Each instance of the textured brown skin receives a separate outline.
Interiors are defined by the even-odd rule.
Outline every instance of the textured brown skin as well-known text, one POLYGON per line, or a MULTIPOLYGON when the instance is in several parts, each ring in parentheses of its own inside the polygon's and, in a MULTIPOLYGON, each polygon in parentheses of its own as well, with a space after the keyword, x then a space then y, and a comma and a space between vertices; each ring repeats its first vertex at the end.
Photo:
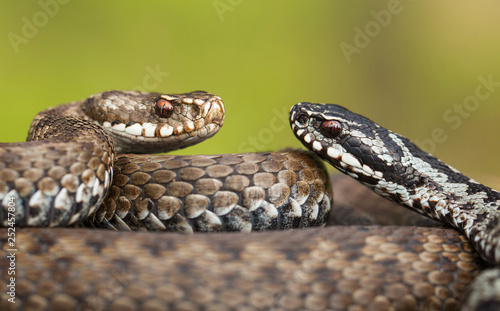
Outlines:
POLYGON ((498 310, 498 306, 500 305, 500 295, 499 291, 500 281, 500 271, 496 266, 490 269, 484 270, 475 278, 473 282, 466 291, 461 310, 472 310, 491 311, 498 310))
POLYGON ((444 225, 439 222, 417 213, 409 209, 403 208, 399 205, 380 196, 354 179, 344 174, 331 174, 330 180, 334 190, 335 198, 327 225, 329 226, 338 225, 355 225, 410 226, 433 227, 441 227, 444 225))
MULTIPOLYGON (((299 310, 350 309, 397 310, 454 309, 462 293, 483 265, 469 244, 453 230, 401 227, 332 227, 268 233, 188 235, 157 233, 138 233, 83 229, 38 229, 16 228, 16 304, 10 303, 5 290, 0 292, 0 310, 136 310, 299 310)), ((92 173, 77 170, 78 181, 88 179, 90 174, 96 175, 102 184, 102 166, 111 165, 113 145, 97 126, 90 124, 82 130, 91 133, 95 140, 83 142, 84 133, 76 131, 52 132, 55 123, 47 123, 30 133, 30 139, 56 139, 61 142, 45 143, 48 158, 61 162, 53 167, 48 162, 33 159, 26 147, 43 143, 1 145, 7 152, 1 153, 2 183, 15 183, 19 172, 33 179, 26 178, 18 189, 27 193, 36 185, 48 193, 54 192, 54 182, 37 176, 60 177, 71 161, 94 162, 92 173), (63 143, 81 141, 81 146, 67 152, 63 143), (27 171, 32 167, 38 168, 37 172, 27 171), (24 159, 15 163, 12 158, 24 159)), ((129 167, 144 165, 140 157, 133 161, 124 156, 117 163, 117 184, 130 179, 128 190, 119 190, 118 197, 133 197, 134 188, 148 177, 142 172, 135 177, 129 167)), ((6 289, 11 277, 12 263, 9 259, 8 229, 0 229, 0 241, 2 248, 0 286, 6 289)), ((145 193, 147 199, 157 196, 163 186, 158 184, 145 193)), ((76 104, 53 110, 66 109, 71 120, 72 113, 79 114, 76 104)), ((142 215, 145 209, 136 214, 124 208, 124 200, 118 211, 125 215, 142 215)), ((107 202, 104 215, 113 218, 113 203, 107 202)), ((134 114, 116 114, 122 122, 134 114)), ((266 174, 256 182, 266 183, 272 178, 266 174)), ((213 171, 216 175, 228 170, 219 166, 213 171)), ((78 128, 80 120, 69 121, 78 128)), ((179 173, 179 177, 191 175, 179 173)))
MULTIPOLYGON (((5 189, 16 189, 19 196, 16 200, 24 201, 26 208, 16 208, 16 226, 64 226, 84 219, 94 212, 93 208, 101 200, 104 193, 100 191, 100 196, 91 195, 85 204, 73 209, 54 209, 48 216, 43 206, 27 207, 27 203, 37 190, 49 196, 53 196, 62 188, 67 189, 69 195, 74 197, 80 184, 84 183, 90 186, 95 176, 101 185, 105 183, 105 175, 110 169, 114 161, 114 144, 102 128, 89 121, 84 120, 79 116, 81 112, 78 104, 70 104, 52 108, 37 115, 33 120, 28 137, 28 142, 0 144, 0 191, 6 193, 5 189), (67 130, 55 131, 56 128, 67 130)), ((6 210, 2 208, 0 214, 0 224, 7 225, 8 214, 6 210)))
POLYGON ((93 214, 104 198, 112 180, 112 166, 116 157, 115 150, 119 152, 136 148, 136 153, 157 152, 164 152, 190 146, 214 135, 223 124, 224 116, 224 107, 220 98, 216 95, 201 91, 182 94, 167 95, 129 91, 109 91, 93 95, 84 100, 50 108, 38 114, 32 122, 26 143, 0 144, 0 203, 3 207, 0 211, 0 227, 31 227, 64 226, 77 224, 93 214), (158 102, 160 97, 164 105, 170 106, 173 110, 167 115, 161 108, 158 115, 158 102), (15 211, 7 206, 7 200, 17 201, 15 211), (141 115, 148 125, 146 130, 140 123, 141 115), (121 130, 112 127, 123 126, 121 130))
POLYGON ((242 231, 284 229, 320 226, 325 224, 331 207, 332 191, 324 164, 309 152, 299 151, 211 155, 176 156, 168 155, 120 155, 114 165, 114 174, 113 183, 107 197, 94 215, 85 223, 89 226, 102 227, 123 230, 142 230, 183 232, 204 231, 242 231), (300 216, 294 210, 290 200, 296 200, 300 206, 300 216), (273 205, 268 208, 265 204, 273 205))
MULTIPOLYGON (((457 232, 446 229, 399 227, 328 227, 324 228, 260 233, 214 233, 189 235, 157 233, 123 232, 83 229, 28 229, 18 228, 16 272, 16 304, 7 303, 5 291, 1 292, 0 310, 272 310, 391 310, 454 310, 465 289, 483 266, 468 242, 457 232)), ((2 270, 0 285, 5 290, 9 263, 4 254, 0 259, 2 270)), ((4 251, 7 232, 2 228, 0 238, 4 251)))

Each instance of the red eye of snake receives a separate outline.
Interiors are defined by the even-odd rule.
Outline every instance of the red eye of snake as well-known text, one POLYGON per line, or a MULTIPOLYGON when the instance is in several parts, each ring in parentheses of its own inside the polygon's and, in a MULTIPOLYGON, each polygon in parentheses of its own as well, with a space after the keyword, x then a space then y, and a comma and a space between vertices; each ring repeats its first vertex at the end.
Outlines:
POLYGON ((158 98, 156 102, 155 109, 156 114, 160 117, 164 118, 168 118, 172 115, 174 108, 171 102, 168 101, 162 98, 158 98))
POLYGON ((321 131, 323 135, 330 138, 334 138, 338 136, 341 132, 342 130, 342 126, 340 122, 332 120, 328 120, 330 121, 326 121, 322 122, 321 127, 321 131))

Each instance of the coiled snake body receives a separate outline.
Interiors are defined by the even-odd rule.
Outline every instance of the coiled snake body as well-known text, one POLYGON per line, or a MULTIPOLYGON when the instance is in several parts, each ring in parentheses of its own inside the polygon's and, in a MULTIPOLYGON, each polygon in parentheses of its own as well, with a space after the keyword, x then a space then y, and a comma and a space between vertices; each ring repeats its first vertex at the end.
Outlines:
POLYGON ((48 109, 35 117, 28 136, 29 143, 3 144, 0 149, 2 166, 0 185, 0 199, 3 205, 0 221, 5 227, 12 223, 16 226, 68 226, 84 221, 85 225, 119 229, 185 231, 244 231, 314 226, 324 224, 330 207, 331 191, 325 184, 327 180, 324 170, 315 159, 302 152, 291 152, 252 154, 177 156, 156 156, 123 154, 132 151, 136 153, 162 152, 183 148, 202 141, 214 135, 224 123, 224 107, 220 97, 201 91, 175 95, 118 91, 111 91, 94 95, 85 100, 48 109), (9 199, 16 202, 15 220, 8 220, 9 199), (116 158, 114 149, 120 153, 116 158), (103 199, 109 188, 109 195, 103 199))
MULTIPOLYGON (((327 228, 245 234, 237 233, 216 233, 197 235, 120 232, 69 228, 17 229, 14 252, 8 229, 1 230, 4 254, 0 259, 2 288, 15 288, 15 304, 9 292, 0 293, 0 309, 28 310, 72 309, 91 310, 249 310, 272 309, 292 310, 357 309, 389 310, 454 309, 467 287, 485 265, 465 238, 451 229, 394 227, 332 227, 327 228)), ((46 226, 71 225, 85 219, 87 225, 121 229, 201 231, 273 229, 321 225, 330 206, 331 195, 325 174, 314 158, 299 152, 215 156, 161 157, 122 155, 115 160, 114 149, 120 152, 133 151, 120 145, 123 140, 134 139, 144 152, 159 152, 158 146, 180 139, 182 147, 213 135, 222 124, 223 105, 218 97, 202 92, 178 95, 167 95, 130 92, 105 92, 83 101, 52 109, 36 117, 29 138, 46 140, 26 143, 0 145, 0 194, 3 207, 1 223, 8 228, 12 222, 11 202, 16 201, 15 226, 46 226), (69 124, 72 130, 61 132, 51 131, 61 123, 69 124), (146 112, 147 120, 140 120, 137 111, 146 112), (131 102, 136 102, 139 108, 132 109, 131 102), (109 196, 104 200, 104 195, 110 186, 109 196), (114 164, 114 179, 109 169, 114 164)), ((449 176, 464 176, 414 147, 407 140, 339 106, 300 104, 291 109, 291 125, 296 136, 333 165, 377 189, 379 193, 407 204, 420 212, 448 222, 464 232, 485 259, 495 264, 494 201, 497 193, 468 179, 459 179, 456 186, 444 185, 449 176), (405 171, 411 178, 403 180, 405 171)), ((480 305, 472 292, 467 301, 480 305)), ((495 279, 491 274, 482 279, 493 284, 495 279)))

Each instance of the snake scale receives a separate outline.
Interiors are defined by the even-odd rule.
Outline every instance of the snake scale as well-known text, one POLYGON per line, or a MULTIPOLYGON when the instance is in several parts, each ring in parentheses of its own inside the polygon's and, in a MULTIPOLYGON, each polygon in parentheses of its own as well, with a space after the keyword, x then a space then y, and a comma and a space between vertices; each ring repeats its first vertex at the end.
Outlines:
POLYGON ((286 152, 214 155, 176 156, 156 156, 123 153, 133 151, 137 153, 164 152, 186 147, 204 140, 214 135, 224 123, 224 105, 218 96, 200 91, 175 95, 119 91, 110 91, 94 95, 85 100, 51 108, 38 114, 31 125, 27 143, 4 144, 0 150, 0 159, 3 164, 0 183, 0 199, 4 203, 0 221, 4 227, 8 225, 8 199, 13 198, 17 204, 15 225, 21 227, 68 226, 83 222, 87 226, 133 230, 161 230, 186 232, 201 231, 244 231, 316 226, 324 224, 330 208, 331 192, 326 173, 319 161, 303 152, 286 152))
MULTIPOLYGON (((495 290, 496 270, 492 269, 481 273, 475 284, 470 284, 488 264, 496 264, 495 212, 497 193, 473 181, 412 145, 409 141, 340 106, 302 103, 293 107, 289 116, 293 131, 304 144, 340 170, 375 188, 376 192, 461 230, 466 237, 450 229, 430 228, 358 226, 315 228, 278 232, 181 234, 156 232, 120 232, 74 228, 16 228, 16 253, 9 251, 9 229, 0 230, 4 253, 0 260, 2 289, 12 287, 11 271, 15 270, 15 304, 7 291, 0 293, 0 309, 5 310, 322 310, 451 310, 458 308, 468 288, 464 310, 488 306, 498 301, 495 290), (458 178, 454 187, 445 184, 449 177, 458 178), (489 294, 487 302, 477 295, 478 290, 489 294)), ((217 96, 203 92, 173 95, 116 91, 97 94, 86 100, 52 108, 35 117, 29 136, 30 143, 0 144, 0 194, 3 207, 1 223, 8 228, 12 221, 9 208, 16 200, 15 226, 55 226, 76 224, 125 230, 244 231, 323 225, 330 206, 331 192, 323 167, 308 153, 292 151, 277 153, 201 156, 138 156, 125 153, 162 152, 172 148, 173 142, 181 141, 177 148, 182 148, 212 136, 222 124, 223 104, 217 96), (141 151, 135 151, 120 143, 131 138, 141 151), (70 125, 71 130, 55 131, 62 123, 70 125), (131 101, 139 104, 131 109, 131 101)))

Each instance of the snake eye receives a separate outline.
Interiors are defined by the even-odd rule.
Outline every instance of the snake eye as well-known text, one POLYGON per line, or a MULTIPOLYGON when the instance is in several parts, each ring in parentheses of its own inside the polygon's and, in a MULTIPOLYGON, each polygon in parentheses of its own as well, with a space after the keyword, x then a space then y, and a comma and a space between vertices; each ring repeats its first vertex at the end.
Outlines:
POLYGON ((340 122, 332 120, 328 120, 330 121, 325 121, 321 123, 321 131, 323 135, 330 138, 334 138, 341 134, 342 128, 342 126, 340 122))
POLYGON ((156 100, 155 111, 158 116, 162 118, 168 118, 172 115, 174 108, 171 102, 168 101, 162 98, 160 98, 156 100))

